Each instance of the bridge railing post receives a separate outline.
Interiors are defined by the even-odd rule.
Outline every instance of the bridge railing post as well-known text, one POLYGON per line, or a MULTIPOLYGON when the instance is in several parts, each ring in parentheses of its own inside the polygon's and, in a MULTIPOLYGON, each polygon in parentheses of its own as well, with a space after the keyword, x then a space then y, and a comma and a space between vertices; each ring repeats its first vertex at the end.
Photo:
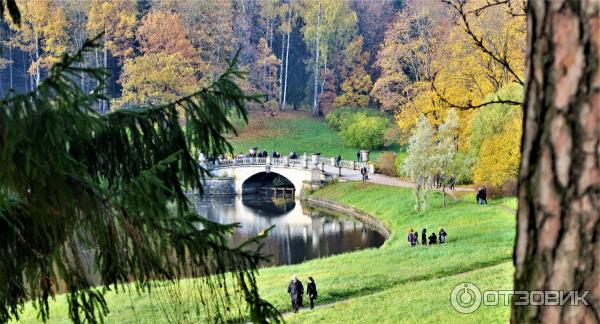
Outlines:
POLYGON ((265 161, 266 165, 270 165, 271 163, 271 157, 269 156, 268 155, 265 159, 265 161))
POLYGON ((352 161, 352 169, 355 170, 356 168, 356 161, 352 161))
POLYGON ((289 167, 289 157, 283 157, 284 166, 287 167, 289 167))

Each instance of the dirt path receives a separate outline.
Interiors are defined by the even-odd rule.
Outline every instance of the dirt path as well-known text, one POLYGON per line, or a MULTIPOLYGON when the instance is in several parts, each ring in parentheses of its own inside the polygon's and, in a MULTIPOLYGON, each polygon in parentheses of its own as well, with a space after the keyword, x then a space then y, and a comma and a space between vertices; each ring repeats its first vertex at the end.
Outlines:
MULTIPOLYGON (((399 178, 387 176, 380 174, 369 174, 369 178, 368 182, 391 186, 406 188, 414 188, 414 183, 407 181, 403 180, 399 178)), ((362 176, 359 170, 353 170, 342 168, 341 175, 340 179, 345 180, 351 180, 358 181, 362 180, 362 176)), ((325 166, 325 172, 333 175, 337 175, 339 170, 335 168, 329 166, 325 166)), ((469 187, 455 187, 456 191, 470 192, 475 190, 469 187)), ((452 196, 454 196, 454 193, 450 194, 450 190, 446 191, 452 196)))
MULTIPOLYGON (((333 306, 340 303, 346 302, 348 300, 340 300, 334 302, 323 304, 318 305, 320 304, 315 305, 314 309, 312 310, 307 306, 300 309, 298 313, 300 313, 310 311, 315 311, 322 308, 329 307, 333 306)), ((290 311, 282 313, 282 315, 284 318, 292 315, 295 314, 293 311, 290 311)))

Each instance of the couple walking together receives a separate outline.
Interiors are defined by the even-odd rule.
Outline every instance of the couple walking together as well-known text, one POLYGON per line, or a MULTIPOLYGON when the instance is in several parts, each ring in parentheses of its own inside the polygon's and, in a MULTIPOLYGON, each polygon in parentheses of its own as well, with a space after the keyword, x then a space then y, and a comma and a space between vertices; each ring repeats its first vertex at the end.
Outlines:
MULTIPOLYGON (((290 294, 292 306, 294 310, 294 312, 298 312, 299 308, 301 308, 303 302, 304 288, 302 284, 296 275, 293 275, 291 281, 288 286, 288 294, 290 294)), ((317 290, 316 285, 312 277, 309 276, 308 279, 307 288, 306 292, 309 298, 310 302, 310 309, 314 309, 314 301, 317 297, 317 290)))

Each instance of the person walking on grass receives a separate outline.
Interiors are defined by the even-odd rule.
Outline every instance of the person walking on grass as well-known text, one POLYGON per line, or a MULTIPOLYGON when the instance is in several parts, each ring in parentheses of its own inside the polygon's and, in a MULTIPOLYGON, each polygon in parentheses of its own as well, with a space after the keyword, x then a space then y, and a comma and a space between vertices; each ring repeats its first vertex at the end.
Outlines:
POLYGON ((307 290, 307 294, 309 298, 310 302, 310 310, 314 309, 314 300, 317 299, 318 294, 317 292, 317 288, 313 278, 310 276, 308 277, 307 290))
POLYGON ((291 281, 288 286, 288 294, 290 295, 291 299, 291 303, 295 313, 297 313, 300 307, 302 307, 302 300, 304 292, 304 288, 302 284, 298 279, 297 275, 293 275, 291 281))
POLYGON ((427 237, 426 230, 427 229, 423 228, 421 236, 421 242, 423 246, 426 246, 427 244, 427 237))

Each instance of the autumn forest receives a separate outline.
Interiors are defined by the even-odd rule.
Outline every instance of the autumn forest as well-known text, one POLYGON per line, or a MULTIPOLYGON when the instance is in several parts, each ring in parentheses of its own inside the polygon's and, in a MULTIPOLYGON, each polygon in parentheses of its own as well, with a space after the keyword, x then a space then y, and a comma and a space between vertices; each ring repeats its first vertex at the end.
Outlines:
POLYGON ((345 323, 424 322, 544 323, 599 322, 600 212, 600 2, 593 0, 0 0, 0 322, 148 323, 239 322, 345 323), (562 294, 588 294, 582 305, 567 304, 562 294), (533 293, 560 294, 560 305, 547 298, 537 303, 533 293), (488 291, 507 298, 489 302, 488 291), (524 292, 531 300, 516 302, 524 292))

